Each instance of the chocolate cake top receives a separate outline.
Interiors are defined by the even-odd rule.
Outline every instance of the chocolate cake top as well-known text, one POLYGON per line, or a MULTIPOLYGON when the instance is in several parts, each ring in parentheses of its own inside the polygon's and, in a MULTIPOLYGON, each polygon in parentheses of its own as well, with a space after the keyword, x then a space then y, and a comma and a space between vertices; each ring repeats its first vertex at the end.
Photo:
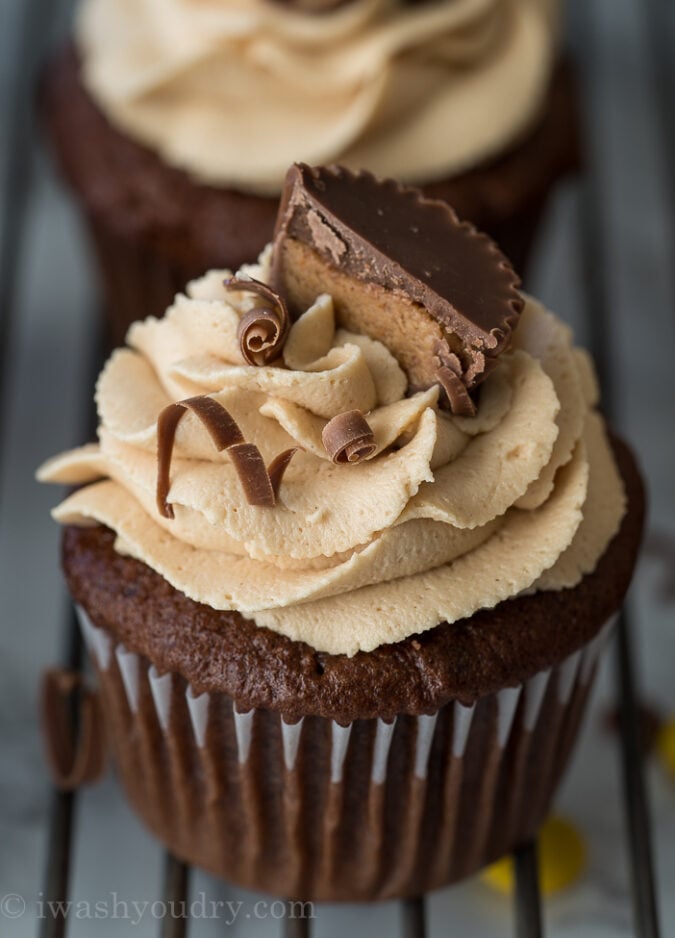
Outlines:
POLYGON ((350 657, 325 653, 258 625, 236 612, 218 611, 190 599, 143 563, 114 551, 115 533, 102 527, 68 527, 64 533, 63 560, 68 586, 76 602, 83 606, 95 625, 108 630, 128 648, 147 657, 159 671, 178 671, 196 692, 223 692, 233 697, 241 711, 257 706, 280 711, 290 723, 305 715, 319 715, 344 723, 378 716, 386 720, 402 713, 432 713, 453 698, 469 704, 484 695, 518 683, 558 663, 589 641, 619 606, 631 577, 642 529, 644 506, 642 483, 630 450, 614 439, 614 451, 628 495, 628 510, 618 531, 592 573, 586 575, 575 588, 520 595, 452 624, 444 623, 421 634, 350 657))
MULTIPOLYGON (((288 172, 275 231, 274 272, 277 284, 283 285, 284 244, 289 238, 311 247, 327 263, 356 280, 378 286, 408 298, 424 309, 440 328, 435 348, 434 376, 440 367, 450 368, 469 389, 480 381, 490 368, 486 358, 493 358, 508 346, 511 333, 523 305, 518 278, 510 264, 492 240, 467 223, 461 222, 446 203, 425 198, 419 190, 403 186, 392 180, 379 180, 367 172, 353 173, 341 167, 313 167, 295 163, 288 172)), ((416 343, 414 328, 407 339, 412 344, 416 343)))

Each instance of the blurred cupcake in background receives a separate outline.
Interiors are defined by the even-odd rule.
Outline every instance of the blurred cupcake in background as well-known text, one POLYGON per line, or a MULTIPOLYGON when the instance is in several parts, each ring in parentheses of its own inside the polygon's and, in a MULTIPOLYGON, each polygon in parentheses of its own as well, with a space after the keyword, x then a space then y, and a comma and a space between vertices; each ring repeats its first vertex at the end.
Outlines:
POLYGON ((461 215, 492 235, 520 271, 553 185, 577 164, 578 146, 573 87, 568 68, 560 61, 556 4, 539 0, 355 0, 334 4, 275 3, 270 0, 164 0, 84 0, 77 16, 74 43, 51 64, 43 86, 42 111, 61 169, 84 209, 101 271, 113 340, 120 341, 132 320, 162 313, 188 281, 211 267, 238 269, 270 240, 286 167, 295 160, 362 168, 422 186, 426 194, 449 201, 461 215))

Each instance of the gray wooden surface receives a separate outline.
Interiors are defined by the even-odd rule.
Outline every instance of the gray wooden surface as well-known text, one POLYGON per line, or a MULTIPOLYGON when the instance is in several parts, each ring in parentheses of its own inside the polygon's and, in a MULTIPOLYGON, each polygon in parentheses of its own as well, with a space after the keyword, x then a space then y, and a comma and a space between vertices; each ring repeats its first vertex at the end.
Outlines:
MULTIPOLYGON (((21 242, 0 228, 1 261, 15 273, 14 288, 1 297, 0 326, 7 338, 7 360, 0 362, 0 817, 0 936, 36 935, 45 851, 49 791, 38 738, 36 687, 41 669, 59 658, 66 601, 58 569, 58 531, 47 515, 59 492, 33 483, 32 471, 44 457, 79 442, 92 383, 86 369, 97 299, 78 220, 39 145, 30 145, 26 160, 20 148, 34 139, 29 110, 30 80, 45 47, 64 29, 68 19, 56 1, 0 0, 0 218, 22 211, 21 180, 26 181, 25 224, 21 242), (20 42, 22 23, 35 15, 30 46, 20 42), (21 903, 1 904, 8 894, 25 898, 26 913, 11 919, 21 903)), ((592 338, 581 279, 592 277, 596 297, 606 297, 612 320, 606 334, 616 423, 638 451, 651 489, 650 534, 632 593, 637 664, 644 693, 667 713, 675 716, 675 441, 675 286, 673 282, 675 179, 675 67, 675 16, 665 0, 573 0, 570 21, 571 44, 577 56, 585 94, 590 184, 577 182, 558 192, 539 245, 537 265, 528 287, 573 325, 581 342, 592 338), (591 221, 586 244, 579 239, 579 218, 591 221)), ((612 656, 607 658, 576 758, 558 799, 558 808, 582 830, 590 853, 586 875, 571 891, 546 902, 546 932, 557 937, 633 935, 617 743, 601 728, 601 714, 613 697, 612 656)), ((79 801, 72 899, 80 903, 104 901, 109 916, 95 921, 73 918, 69 935, 159 934, 151 910, 112 917, 113 902, 151 902, 160 895, 161 851, 135 820, 110 775, 102 785, 87 791, 79 801)), ((501 936, 511 933, 512 906, 476 879, 430 898, 431 935, 501 936)), ((675 934, 675 783, 654 763, 647 773, 653 813, 664 935, 675 934)), ((237 921, 197 919, 191 935, 278 935, 279 922, 255 918, 251 897, 195 873, 191 895, 247 901, 237 921)), ((320 907, 315 935, 395 933, 399 912, 396 903, 364 909, 320 907)))

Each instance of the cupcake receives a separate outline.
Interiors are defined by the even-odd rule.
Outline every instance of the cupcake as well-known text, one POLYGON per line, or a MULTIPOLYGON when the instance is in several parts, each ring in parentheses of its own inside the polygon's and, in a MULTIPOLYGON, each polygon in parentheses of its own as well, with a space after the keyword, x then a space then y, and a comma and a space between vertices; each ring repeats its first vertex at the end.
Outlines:
POLYGON ((211 268, 236 268, 256 257, 271 238, 286 167, 297 158, 314 163, 337 162, 423 186, 428 195, 448 201, 463 216, 491 234, 520 271, 553 183, 577 165, 577 125, 570 71, 559 57, 556 3, 537 0, 432 0, 422 3, 388 0, 347 0, 333 9, 259 0, 159 3, 82 0, 73 45, 52 63, 43 85, 42 114, 60 166, 84 210, 101 273, 113 339, 121 343, 131 321, 163 313, 186 283, 211 268))
POLYGON ((105 366, 97 384, 98 441, 45 463, 40 479, 81 485, 53 513, 64 529, 63 567, 96 668, 107 731, 122 784, 141 819, 177 855, 241 886, 299 899, 366 901, 419 894, 465 877, 537 833, 570 755, 599 655, 631 577, 642 529, 643 491, 630 450, 608 432, 599 413, 593 367, 559 319, 519 291, 513 269, 491 241, 457 218, 445 203, 363 173, 295 166, 289 172, 272 247, 235 274, 214 270, 189 285, 163 317, 136 323, 105 366))

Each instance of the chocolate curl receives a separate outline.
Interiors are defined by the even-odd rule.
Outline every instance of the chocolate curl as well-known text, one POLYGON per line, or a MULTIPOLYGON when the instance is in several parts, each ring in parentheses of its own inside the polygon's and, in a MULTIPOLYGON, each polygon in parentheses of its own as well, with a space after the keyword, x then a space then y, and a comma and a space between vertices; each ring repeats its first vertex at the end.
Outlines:
POLYGON ((276 5, 281 6, 296 12, 315 14, 327 13, 350 4, 354 0, 268 0, 276 5))
POLYGON ((282 297, 266 284, 253 279, 242 280, 235 277, 224 282, 226 289, 255 293, 267 304, 254 306, 240 320, 237 332, 242 355, 248 364, 254 366, 264 366, 276 360, 281 354, 289 329, 290 319, 287 307, 282 297))
POLYGON ((259 449, 255 444, 243 442, 229 448, 228 453, 235 467, 249 504, 261 507, 274 507, 276 500, 269 476, 259 449))
POLYGON ((218 452, 239 443, 243 443, 244 439, 238 426, 226 409, 212 399, 204 396, 198 396, 166 406, 159 414, 157 425, 158 453, 158 469, 156 493, 157 506, 161 515, 169 519, 174 519, 173 507, 168 501, 168 494, 170 486, 170 469, 176 431, 179 421, 187 410, 192 410, 201 421, 209 433, 218 452))
POLYGON ((449 368, 442 366, 437 370, 437 376, 439 383, 445 392, 452 414, 459 416, 473 417, 476 413, 476 406, 463 382, 459 376, 449 368))
POLYGON ((180 406, 190 410, 198 417, 207 430, 218 452, 245 441, 238 425, 226 409, 212 398, 200 395, 180 402, 180 406))
POLYGON ((373 432, 360 410, 352 410, 338 415, 330 420, 324 427, 322 433, 323 444, 332 461, 337 464, 355 464, 367 458, 373 454, 376 448, 373 432))
POLYGON ((205 396, 198 396, 168 405, 160 412, 157 423, 158 461, 156 500, 159 513, 170 520, 174 518, 174 510, 168 499, 170 484, 170 468, 177 426, 184 413, 189 409, 198 417, 207 430, 218 452, 226 450, 234 466, 249 504, 259 507, 274 507, 283 475, 297 447, 280 453, 266 469, 261 452, 256 445, 246 442, 237 423, 223 406, 212 398, 205 396))
POLYGON ((300 450, 300 447, 293 447, 279 453, 272 461, 267 468, 267 470, 275 497, 277 497, 283 476, 294 454, 300 450))
POLYGON ((78 672, 61 669, 49 669, 43 675, 41 691, 41 706, 42 724, 47 760, 54 783, 59 790, 70 791, 98 780, 103 773, 105 766, 105 741, 101 708, 97 694, 84 686, 83 679, 78 672))

